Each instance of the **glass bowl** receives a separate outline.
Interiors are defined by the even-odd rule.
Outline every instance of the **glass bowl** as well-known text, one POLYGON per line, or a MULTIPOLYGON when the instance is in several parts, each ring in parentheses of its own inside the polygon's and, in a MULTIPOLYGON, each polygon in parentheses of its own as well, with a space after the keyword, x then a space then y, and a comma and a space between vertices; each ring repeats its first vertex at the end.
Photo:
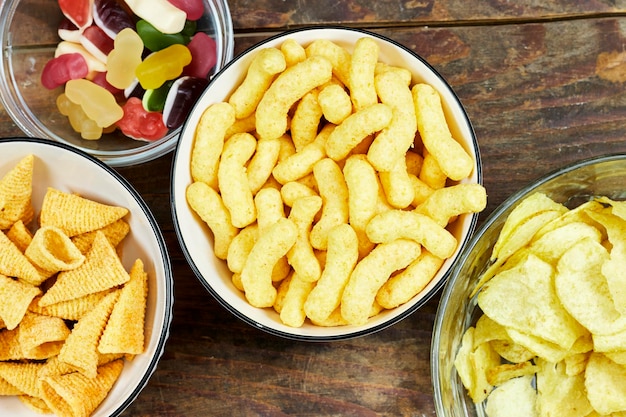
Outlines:
MULTIPOLYGON (((165 242, 157 223, 145 202, 133 187, 113 169, 99 160, 66 144, 31 138, 0 138, 0 178, 28 154, 34 155, 34 166, 32 192, 32 202, 36 220, 48 187, 52 187, 66 193, 76 193, 86 198, 106 204, 126 207, 130 212, 124 219, 130 224, 130 232, 121 243, 123 265, 128 272, 136 259, 142 259, 148 278, 148 295, 145 319, 145 334, 144 351, 125 363, 122 373, 107 396, 93 413, 93 417, 118 416, 137 398, 153 374, 164 351, 172 319, 173 299, 173 280, 170 261, 165 242)), ((1 414, 19 417, 33 417, 41 415, 28 408, 16 396, 1 396, 0 403, 1 414)))
MULTIPOLYGON (((61 115, 56 106, 56 99, 63 87, 49 90, 42 86, 40 78, 43 68, 52 57, 59 41, 57 29, 63 17, 56 0, 8 0, 0 4, 0 43, 2 50, 2 60, 0 82, 0 98, 7 112, 18 126, 28 136, 49 139, 73 146, 102 160, 111 166, 130 166, 154 159, 172 150, 175 146, 180 134, 180 127, 171 131, 163 138, 150 142, 130 139, 118 131, 105 135, 100 140, 85 140, 71 128, 66 116, 61 115)), ((233 56, 234 43, 232 23, 228 3, 224 0, 205 0, 205 14, 198 22, 198 30, 206 33, 216 41, 217 62, 209 77, 221 69, 233 56)))
POLYGON ((209 229, 188 205, 185 195, 187 187, 191 184, 190 161, 196 127, 204 110, 211 104, 225 101, 243 79, 252 59, 259 50, 270 47, 279 47, 287 39, 292 39, 305 46, 314 40, 324 39, 332 41, 350 50, 359 38, 370 35, 380 46, 379 59, 386 64, 399 66, 409 69, 413 77, 413 82, 425 82, 434 87, 441 96, 445 113, 453 135, 473 158, 474 166, 471 175, 462 181, 482 184, 482 169, 478 144, 469 119, 460 101, 446 81, 422 58, 409 49, 387 38, 367 31, 337 27, 315 27, 292 30, 270 38, 252 47, 230 62, 212 81, 183 126, 183 131, 175 152, 172 175, 171 194, 174 225, 183 251, 191 267, 201 283, 226 309, 247 323, 264 331, 287 338, 308 341, 332 341, 370 334, 390 326, 407 317, 421 306, 441 288, 460 251, 471 235, 477 220, 476 213, 461 215, 448 229, 457 239, 458 245, 454 254, 446 260, 432 281, 418 294, 409 301, 393 309, 384 311, 369 320, 367 324, 329 327, 316 326, 307 321, 300 327, 290 327, 282 323, 278 314, 273 309, 252 307, 241 292, 234 287, 226 263, 213 255, 213 237, 209 229))
POLYGON ((594 196, 605 196, 617 200, 626 200, 626 154, 613 154, 582 160, 559 169, 533 182, 508 198, 489 216, 476 232, 458 259, 443 290, 434 325, 431 350, 431 368, 437 416, 443 417, 486 416, 482 403, 475 405, 467 394, 454 367, 454 359, 466 329, 475 324, 480 311, 476 304, 476 297, 470 298, 470 294, 476 286, 479 276, 488 266, 493 246, 506 219, 516 205, 526 197, 536 192, 541 192, 571 209, 587 201, 594 196))

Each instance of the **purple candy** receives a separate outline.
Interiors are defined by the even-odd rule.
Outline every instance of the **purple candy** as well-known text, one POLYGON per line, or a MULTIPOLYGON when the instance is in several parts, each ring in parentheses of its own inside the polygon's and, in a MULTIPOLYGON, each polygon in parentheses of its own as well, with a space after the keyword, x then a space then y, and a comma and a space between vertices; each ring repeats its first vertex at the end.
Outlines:
POLYGON ((95 23, 112 39, 114 39, 116 34, 126 28, 130 28, 135 29, 135 25, 131 16, 114 0, 94 0, 93 7, 93 18, 95 23))
POLYGON ((163 120, 165 125, 170 129, 174 129, 182 125, 197 100, 208 85, 208 80, 205 78, 200 78, 187 76, 183 76, 174 82, 167 95, 163 112, 163 120))

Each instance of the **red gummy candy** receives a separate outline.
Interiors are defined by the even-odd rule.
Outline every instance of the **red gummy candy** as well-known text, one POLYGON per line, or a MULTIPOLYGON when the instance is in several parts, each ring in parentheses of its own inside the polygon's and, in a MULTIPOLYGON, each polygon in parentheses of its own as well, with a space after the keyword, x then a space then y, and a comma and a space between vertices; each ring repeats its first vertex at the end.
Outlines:
POLYGON ((161 113, 157 112, 149 112, 144 109, 141 99, 131 96, 123 107, 124 115, 116 124, 124 134, 134 139, 152 141, 157 140, 163 137, 167 134, 168 130, 163 121, 161 113))
POLYGON ((82 55, 78 53, 69 53, 67 54, 63 54, 48 61, 44 67, 41 77, 41 81, 43 86, 49 89, 53 89, 64 84, 68 81, 74 79, 80 79, 86 77, 89 72, 88 66, 86 61, 82 55))
POLYGON ((199 78, 206 78, 211 70, 215 65, 217 60, 216 45, 216 41, 204 32, 197 32, 192 38, 187 46, 192 56, 191 63, 186 66, 183 71, 183 75, 186 75, 199 78))
POLYGON ((168 0, 170 3, 187 14, 187 19, 193 21, 199 20, 204 13, 204 7, 203 0, 168 0))
POLYGON ((107 57, 114 47, 114 42, 101 28, 94 24, 90 26, 83 31, 82 37, 80 42, 84 48, 102 62, 106 62, 107 57))
POLYGON ((91 25, 93 21, 92 8, 91 0, 58 0, 59 7, 64 15, 75 24, 78 28, 82 29, 91 25))
POLYGON ((110 84, 106 79, 106 72, 96 72, 91 81, 100 86, 106 89, 116 96, 123 97, 123 90, 115 87, 110 84))

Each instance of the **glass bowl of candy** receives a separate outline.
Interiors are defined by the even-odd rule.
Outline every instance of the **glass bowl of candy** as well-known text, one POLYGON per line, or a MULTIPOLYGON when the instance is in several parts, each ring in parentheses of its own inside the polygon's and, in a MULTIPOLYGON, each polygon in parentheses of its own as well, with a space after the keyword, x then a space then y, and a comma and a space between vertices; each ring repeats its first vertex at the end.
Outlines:
POLYGON ((314 27, 288 31, 259 43, 232 61, 211 82, 185 122, 174 156, 171 191, 174 223, 181 247, 199 281, 225 308, 251 326, 282 337, 306 341, 335 341, 361 336, 385 329, 412 314, 442 287, 451 266, 469 238, 486 200, 478 144, 468 117, 451 87, 429 64, 411 50, 390 39, 371 32, 339 27, 314 27), (450 145, 449 152, 438 153, 447 173, 427 185, 436 165, 423 156, 426 142, 434 154, 440 143, 450 145), (446 244, 421 251, 417 229, 422 222, 446 244), (402 114, 403 133, 386 142, 384 133, 394 108, 402 114), (417 132, 416 118, 444 132, 442 141, 431 141, 430 129, 423 124, 417 132), (363 101, 356 98, 376 80, 382 88, 363 101), (399 198, 399 177, 409 179, 404 197, 399 198), (460 172, 449 171, 451 161, 459 162, 460 172), (421 102, 419 116, 410 86, 421 102), (400 175, 392 181, 385 166, 400 175), (404 143, 393 150, 383 144, 404 143), (352 100, 363 106, 353 112, 352 100), (424 118, 427 109, 432 109, 432 118, 424 118), (375 230, 391 234, 382 239, 375 230))
POLYGON ((621 415, 624 411, 622 391, 613 388, 624 380, 611 375, 623 375, 624 356, 623 313, 619 313, 623 300, 614 283, 624 275, 614 267, 619 263, 624 266, 624 228, 626 224, 626 153, 596 156, 571 163, 533 181, 510 196, 482 223, 460 256, 443 291, 434 324, 431 353, 431 365, 436 412, 441 417, 532 415, 621 415))
POLYGON ((0 6, 0 40, 3 56, 0 81, 0 97, 5 108, 16 124, 29 136, 53 140, 73 146, 96 157, 111 166, 126 166, 147 162, 172 150, 178 140, 182 124, 195 101, 213 76, 232 58, 234 45, 232 23, 227 1, 218 0, 22 0, 2 2, 0 6))

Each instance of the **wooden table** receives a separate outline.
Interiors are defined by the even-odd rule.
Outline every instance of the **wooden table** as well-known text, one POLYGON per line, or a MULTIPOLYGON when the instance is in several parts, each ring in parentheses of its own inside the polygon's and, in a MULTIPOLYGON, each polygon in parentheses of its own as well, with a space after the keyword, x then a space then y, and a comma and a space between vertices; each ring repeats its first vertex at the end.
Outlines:
MULTIPOLYGON (((329 1, 231 0, 229 4, 235 30, 236 54, 260 40, 285 29, 314 24, 337 24, 366 28, 396 40, 426 58, 448 80, 466 107, 478 137, 489 200, 481 221, 509 195, 532 180, 560 166, 584 158, 612 152, 626 152, 626 0, 593 0, 578 2, 555 0, 543 2, 492 0, 333 0, 329 1)), ((128 416, 333 416, 435 416, 429 361, 432 327, 439 299, 439 294, 409 318, 392 327, 369 336, 335 343, 304 343, 277 338, 245 324, 223 309, 203 288, 186 263, 174 233, 169 204, 170 154, 148 163, 119 170, 143 195, 161 226, 171 253, 175 282, 174 317, 165 353, 146 388, 123 415, 128 416)), ((0 136, 22 135, 4 110, 0 110, 0 136)))

